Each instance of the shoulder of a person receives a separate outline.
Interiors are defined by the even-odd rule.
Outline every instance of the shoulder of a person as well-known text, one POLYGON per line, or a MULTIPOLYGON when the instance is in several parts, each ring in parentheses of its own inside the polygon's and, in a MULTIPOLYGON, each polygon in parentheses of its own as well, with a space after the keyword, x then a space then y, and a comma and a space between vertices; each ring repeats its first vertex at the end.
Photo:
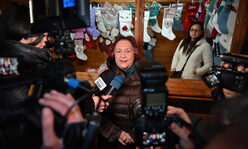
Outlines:
POLYGON ((204 46, 202 45, 206 46, 210 46, 210 45, 207 41, 205 37, 204 37, 198 41, 197 44, 197 45, 201 45, 204 46))

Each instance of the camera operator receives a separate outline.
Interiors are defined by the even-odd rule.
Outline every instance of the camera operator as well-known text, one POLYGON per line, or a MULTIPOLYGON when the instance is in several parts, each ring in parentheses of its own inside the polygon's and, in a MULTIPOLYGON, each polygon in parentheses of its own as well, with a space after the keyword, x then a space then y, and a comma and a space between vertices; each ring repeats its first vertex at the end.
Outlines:
MULTIPOLYGON (((73 97, 69 94, 63 94, 54 90, 49 93, 44 94, 43 98, 39 99, 39 103, 45 106, 42 111, 42 117, 43 139, 43 144, 46 149, 59 149, 63 147, 63 145, 62 140, 57 137, 55 132, 54 129, 54 115, 52 111, 53 110, 57 112, 63 116, 65 116, 67 112, 74 103, 75 101, 73 97)), ((77 105, 67 114, 66 119, 66 127, 70 127, 69 125, 75 125, 71 127, 75 127, 76 131, 80 131, 78 133, 82 132, 84 128, 84 124, 83 124, 85 120, 82 115, 80 109, 78 105, 77 105)), ((79 147, 78 145, 82 144, 83 140, 82 134, 81 136, 80 134, 81 138, 77 136, 71 136, 74 132, 68 132, 64 134, 66 135, 70 134, 70 136, 66 136, 65 135, 66 138, 70 137, 72 139, 70 143, 66 145, 70 145, 69 148, 72 148, 79 147), (71 146, 71 144, 73 144, 76 146, 71 146)), ((93 96, 93 100, 95 104, 95 108, 96 108, 99 102, 100 102, 100 104, 99 109, 95 109, 99 112, 103 112, 107 107, 108 103, 103 101, 97 96, 93 96)), ((101 96, 103 100, 106 100, 112 97, 111 95, 105 95, 101 96)), ((71 129, 66 129, 69 130, 71 129)), ((68 142, 63 142, 66 143, 68 142)))
POLYGON ((21 58, 23 64, 23 68, 21 73, 25 73, 25 74, 29 73, 33 75, 38 74, 54 59, 49 55, 48 49, 45 48, 47 40, 47 33, 32 34, 31 29, 31 25, 29 22, 30 17, 29 16, 29 10, 28 6, 21 4, 17 3, 13 3, 11 7, 3 11, 3 13, 0 18, 0 33, 1 41, 0 48, 1 50, 0 57, 14 57, 21 58))
MULTIPOLYGON (((215 100, 220 100, 232 98, 236 97, 241 95, 241 93, 222 87, 218 86, 212 91, 212 95, 215 100)), ((230 69, 234 71, 244 72, 248 73, 248 67, 244 64, 240 63, 240 64, 233 65, 229 62, 222 61, 221 67, 226 69, 230 69)))
MULTIPOLYGON (((204 148, 209 149, 240 149, 247 148, 247 138, 248 126, 247 128, 248 121, 247 116, 243 114, 247 112, 248 101, 247 103, 248 91, 240 96, 236 97, 232 100, 227 100, 221 104, 215 105, 214 109, 217 115, 217 121, 215 121, 215 125, 219 126, 220 129, 204 148)), ((179 127, 176 123, 172 123, 171 127, 172 131, 180 137, 179 147, 182 149, 188 149, 197 148, 194 141, 190 137, 192 132, 188 129, 184 127, 179 127)), ((169 106, 167 114, 175 114, 183 119, 190 124, 189 116, 183 109, 172 107, 169 106)))
POLYGON ((195 148, 203 148, 206 143, 214 136, 218 127, 210 121, 204 120, 197 116, 192 114, 188 114, 182 109, 170 106, 168 106, 168 91, 165 85, 168 78, 166 71, 163 65, 153 60, 144 59, 137 62, 136 65, 136 69, 138 70, 141 83, 142 101, 138 102, 134 105, 134 109, 133 114, 136 121, 135 125, 136 131, 136 140, 139 146, 146 147, 152 146, 156 146, 160 145, 167 148, 174 148, 178 143, 179 147, 188 149, 195 148))
MULTIPOLYGON (((180 148, 187 149, 194 149, 195 146, 194 141, 189 136, 192 132, 192 131, 184 126, 182 127, 178 126, 174 121, 171 125, 171 130, 180 138, 179 140, 179 144, 178 144, 180 148)), ((171 106, 168 106, 167 113, 168 115, 172 115, 174 114, 181 118, 185 121, 190 124, 192 124, 191 120, 188 115, 183 109, 171 106)))

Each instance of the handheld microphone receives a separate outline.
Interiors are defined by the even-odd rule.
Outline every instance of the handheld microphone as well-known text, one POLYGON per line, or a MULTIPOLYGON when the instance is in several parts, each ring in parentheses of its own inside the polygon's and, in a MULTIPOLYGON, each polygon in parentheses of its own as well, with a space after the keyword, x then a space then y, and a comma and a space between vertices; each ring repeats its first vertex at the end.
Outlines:
POLYGON ((116 75, 115 74, 113 71, 109 71, 107 72, 103 75, 99 75, 101 76, 94 81, 97 87, 92 91, 93 94, 100 95, 105 93, 103 92, 107 89, 106 88, 110 83, 116 75))
POLYGON ((64 80, 68 85, 69 87, 74 88, 74 89, 79 88, 87 92, 88 93, 92 92, 87 88, 81 85, 79 81, 80 80, 78 80, 74 78, 71 78, 67 79, 69 78, 64 78, 64 80))
POLYGON ((119 76, 115 76, 113 80, 111 81, 110 86, 111 86, 107 92, 104 94, 108 95, 111 95, 114 90, 118 90, 123 83, 123 78, 119 76))

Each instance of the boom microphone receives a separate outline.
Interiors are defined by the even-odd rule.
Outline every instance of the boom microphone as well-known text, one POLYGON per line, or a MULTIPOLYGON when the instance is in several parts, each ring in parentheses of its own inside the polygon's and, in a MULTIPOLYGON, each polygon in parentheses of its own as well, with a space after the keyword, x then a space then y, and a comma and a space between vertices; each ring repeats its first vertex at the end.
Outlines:
POLYGON ((113 80, 111 81, 110 86, 111 86, 109 90, 107 91, 105 95, 111 95, 114 90, 118 90, 123 83, 123 81, 122 77, 118 76, 115 76, 113 80))

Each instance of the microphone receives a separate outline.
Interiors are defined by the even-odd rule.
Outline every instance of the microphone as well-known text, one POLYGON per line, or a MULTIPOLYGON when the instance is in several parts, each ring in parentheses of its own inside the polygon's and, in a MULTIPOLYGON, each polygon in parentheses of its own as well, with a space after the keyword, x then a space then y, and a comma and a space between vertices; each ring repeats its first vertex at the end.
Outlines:
POLYGON ((104 94, 104 90, 105 92, 107 85, 108 87, 108 83, 109 85, 115 76, 116 76, 114 72, 111 71, 105 72, 104 75, 99 75, 101 76, 94 81, 97 87, 92 91, 92 93, 97 95, 104 94))
POLYGON ((114 90, 118 90, 123 83, 123 78, 120 76, 115 76, 113 80, 111 81, 110 85, 111 87, 110 88, 106 93, 106 95, 111 95, 114 90))
POLYGON ((81 85, 79 81, 80 80, 78 80, 74 78, 64 78, 64 80, 68 85, 70 87, 75 89, 78 88, 82 89, 82 90, 87 92, 88 93, 92 92, 87 88, 81 85))

